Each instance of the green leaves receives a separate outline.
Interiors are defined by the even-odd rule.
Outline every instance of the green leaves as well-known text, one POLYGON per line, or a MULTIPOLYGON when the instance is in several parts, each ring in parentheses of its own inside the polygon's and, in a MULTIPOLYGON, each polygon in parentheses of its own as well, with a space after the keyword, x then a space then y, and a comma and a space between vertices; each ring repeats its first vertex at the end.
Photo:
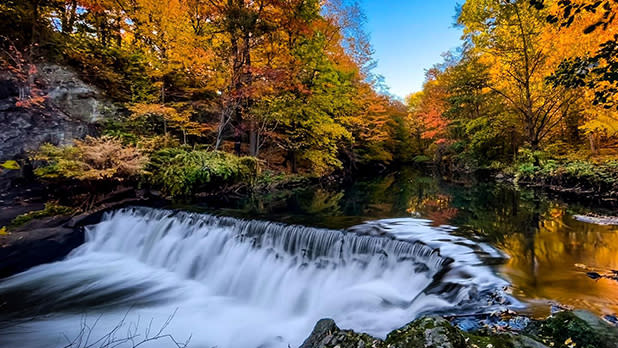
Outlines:
POLYGON ((221 151, 189 150, 178 148, 170 148, 153 153, 151 161, 146 168, 149 183, 161 188, 165 194, 174 197, 186 197, 210 189, 219 189, 223 187, 243 182, 250 183, 254 180, 258 172, 257 159, 250 157, 238 157, 221 151))

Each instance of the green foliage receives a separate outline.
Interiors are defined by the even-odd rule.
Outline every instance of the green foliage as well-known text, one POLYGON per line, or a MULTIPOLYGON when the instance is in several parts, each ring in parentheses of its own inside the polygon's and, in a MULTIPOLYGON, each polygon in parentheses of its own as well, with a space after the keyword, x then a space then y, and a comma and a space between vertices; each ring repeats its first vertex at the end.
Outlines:
POLYGON ((427 163, 431 162, 431 158, 427 156, 423 155, 420 155, 416 156, 411 160, 415 163, 419 163, 419 164, 423 163, 427 163))
POLYGON ((146 168, 148 179, 151 184, 162 189, 165 194, 174 197, 188 196, 204 190, 217 188, 242 182, 249 183, 254 180, 258 172, 258 164, 256 159, 251 157, 238 157, 228 153, 216 151, 193 150, 185 148, 168 148, 153 153, 150 162, 146 168))
POLYGON ((63 206, 58 204, 54 202, 47 202, 43 210, 33 211, 20 215, 13 219, 10 225, 11 228, 19 227, 27 223, 32 220, 40 218, 64 215, 68 215, 72 214, 75 210, 74 208, 63 206))
POLYGON ((513 168, 504 172, 513 172, 518 179, 544 184, 553 185, 558 185, 567 188, 576 188, 579 190, 593 190, 596 192, 608 193, 616 191, 618 184, 618 161, 614 160, 602 162, 593 162, 585 160, 554 157, 550 156, 547 152, 533 151, 526 149, 522 149, 519 154, 519 158, 517 164, 513 168))

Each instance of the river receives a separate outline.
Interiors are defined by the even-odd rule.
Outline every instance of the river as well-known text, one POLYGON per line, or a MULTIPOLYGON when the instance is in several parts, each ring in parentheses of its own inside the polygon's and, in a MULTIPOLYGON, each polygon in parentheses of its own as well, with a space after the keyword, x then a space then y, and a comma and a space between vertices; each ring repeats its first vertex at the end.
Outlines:
POLYGON ((599 314, 615 314, 618 310, 618 283, 608 279, 591 280, 586 271, 618 269, 618 227, 592 224, 576 220, 576 214, 609 212, 580 204, 558 201, 538 192, 494 184, 450 185, 409 169, 337 187, 310 187, 239 199, 218 199, 172 209, 128 208, 107 214, 101 223, 87 228, 86 243, 59 262, 40 266, 0 282, 0 347, 130 347, 146 339, 142 347, 169 347, 173 339, 181 343, 189 339, 190 347, 294 347, 300 345, 318 319, 332 316, 341 327, 365 332, 380 337, 421 315, 431 313, 463 314, 499 310, 507 307, 536 316, 548 315, 551 302, 587 309, 599 314))

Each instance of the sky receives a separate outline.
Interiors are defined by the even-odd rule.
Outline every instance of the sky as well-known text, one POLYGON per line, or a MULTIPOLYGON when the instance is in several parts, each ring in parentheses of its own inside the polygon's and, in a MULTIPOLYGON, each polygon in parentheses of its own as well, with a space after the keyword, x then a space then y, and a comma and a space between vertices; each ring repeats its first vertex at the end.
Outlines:
POLYGON ((441 54, 460 45, 461 30, 453 27, 456 4, 463 0, 363 0, 362 3, 368 18, 367 29, 370 33, 378 65, 375 72, 384 76, 391 93, 402 98, 413 92, 421 90, 424 79, 425 70, 442 60, 441 54))

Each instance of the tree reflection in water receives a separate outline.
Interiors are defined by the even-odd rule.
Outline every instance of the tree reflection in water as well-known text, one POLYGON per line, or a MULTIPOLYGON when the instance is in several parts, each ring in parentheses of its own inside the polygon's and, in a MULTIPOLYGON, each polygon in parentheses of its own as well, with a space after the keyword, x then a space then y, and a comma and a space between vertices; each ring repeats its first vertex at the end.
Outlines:
POLYGON ((512 282, 514 294, 528 302, 533 314, 546 315, 551 301, 606 314, 618 312, 618 282, 606 279, 595 281, 586 276, 587 269, 606 271, 618 269, 618 226, 604 226, 575 221, 573 214, 594 212, 598 209, 561 201, 531 190, 516 190, 506 185, 492 184, 456 185, 448 184, 410 169, 404 169, 377 179, 357 180, 351 184, 340 187, 313 187, 276 193, 227 202, 206 202, 207 209, 238 216, 331 228, 345 228, 370 220, 398 217, 418 217, 432 220, 435 225, 453 225, 459 228, 456 233, 490 242, 508 254, 511 259, 495 268, 512 282))

